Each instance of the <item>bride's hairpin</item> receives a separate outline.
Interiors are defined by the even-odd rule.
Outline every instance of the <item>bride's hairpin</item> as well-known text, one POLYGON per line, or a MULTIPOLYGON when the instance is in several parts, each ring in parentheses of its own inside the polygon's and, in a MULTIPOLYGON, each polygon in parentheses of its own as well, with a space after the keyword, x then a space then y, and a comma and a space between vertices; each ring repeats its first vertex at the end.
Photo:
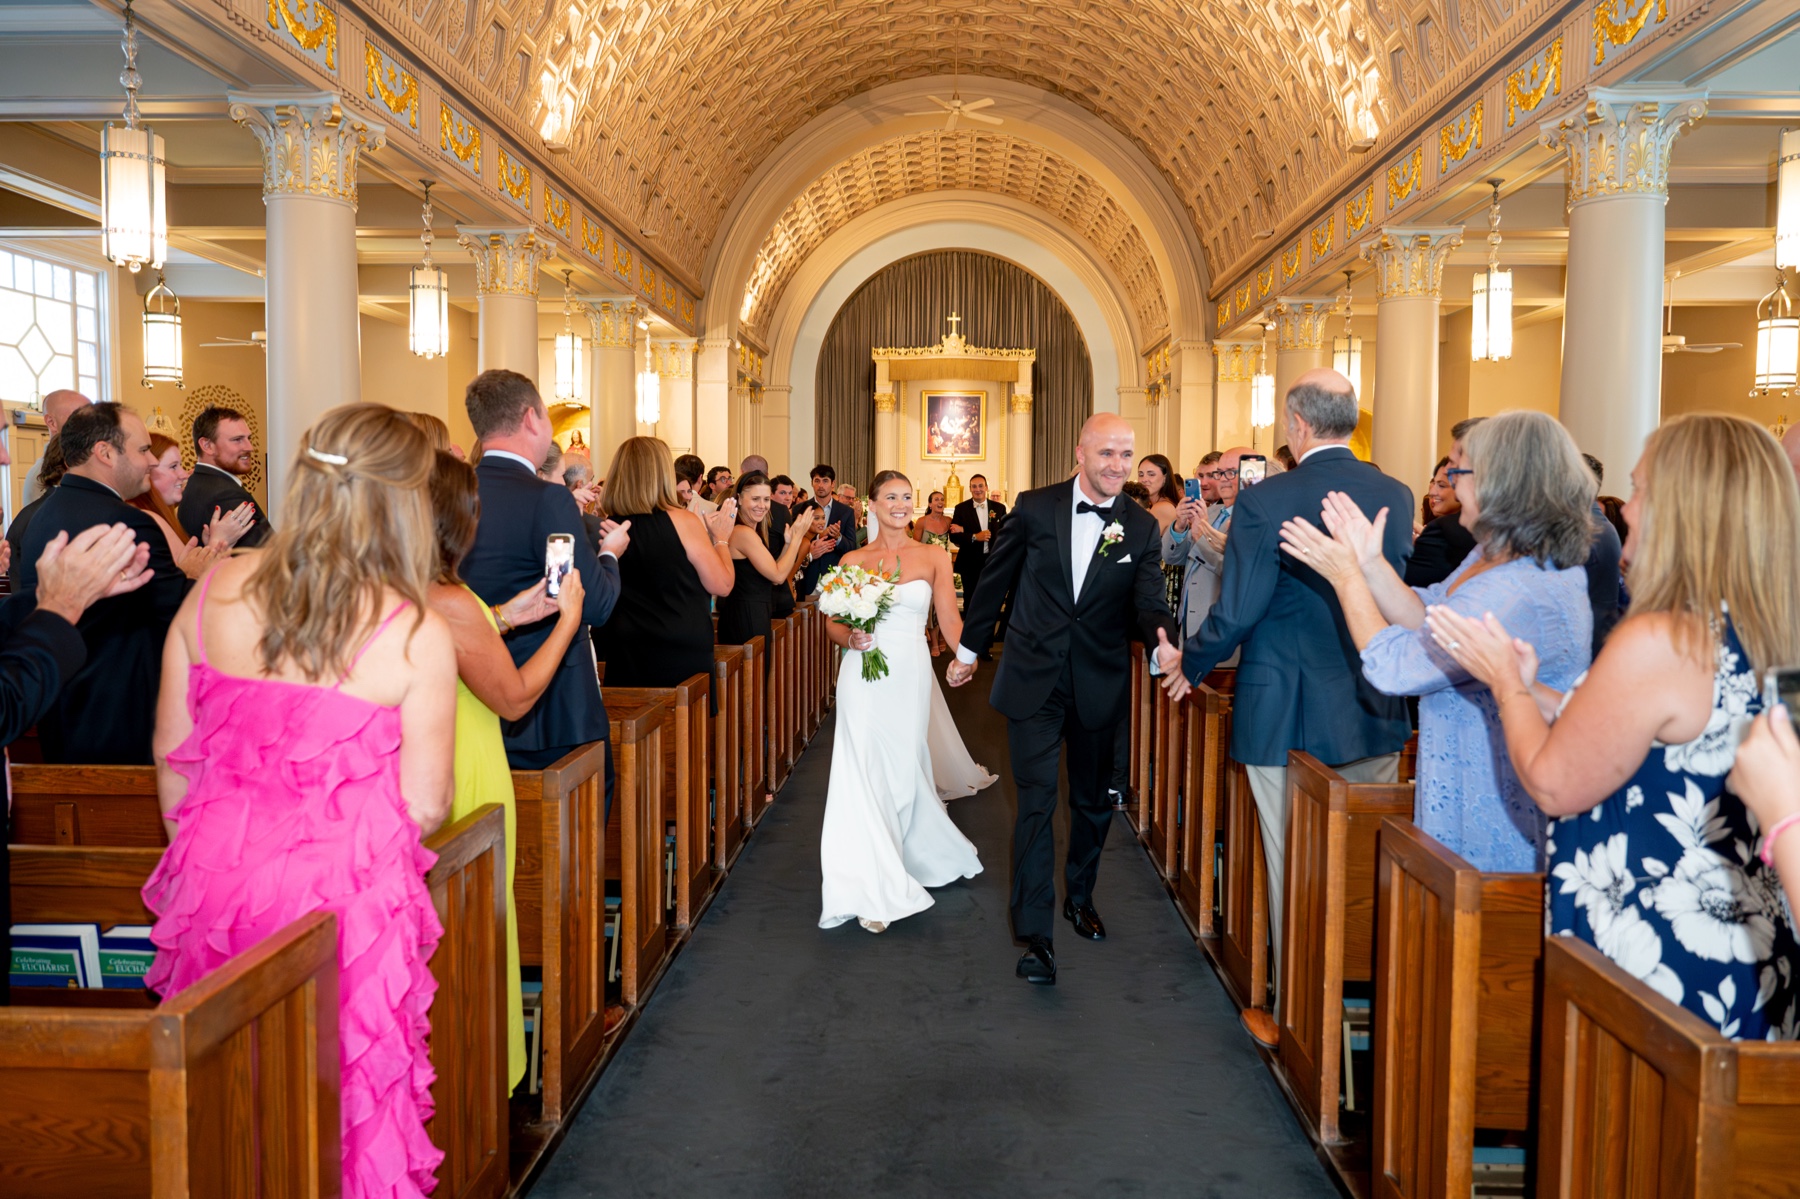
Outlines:
POLYGON ((347 456, 325 452, 310 446, 305 451, 308 456, 318 461, 337 466, 346 466, 349 460, 347 456))

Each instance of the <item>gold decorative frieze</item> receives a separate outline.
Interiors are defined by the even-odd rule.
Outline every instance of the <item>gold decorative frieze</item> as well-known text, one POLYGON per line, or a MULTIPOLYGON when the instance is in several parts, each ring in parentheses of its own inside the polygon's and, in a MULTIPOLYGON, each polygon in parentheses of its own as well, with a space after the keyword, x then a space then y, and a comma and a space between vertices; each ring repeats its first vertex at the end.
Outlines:
POLYGON ((639 309, 633 300, 604 300, 588 306, 591 334, 596 349, 631 349, 635 346, 636 320, 639 309))
POLYGON ((603 259, 605 246, 605 231, 604 226, 594 221, 584 213, 582 219, 582 249, 589 257, 598 260, 603 259))
POLYGON ((1453 250, 1462 244, 1462 227, 1384 227, 1376 238, 1361 247, 1361 257, 1375 266, 1377 300, 1399 298, 1440 298, 1444 261, 1453 250))
POLYGON ((1272 261, 1267 268, 1257 274, 1257 299, 1267 298, 1273 287, 1275 267, 1272 261))
POLYGON ((1346 202, 1345 209, 1347 235, 1354 235, 1361 232, 1367 225, 1373 212, 1374 185, 1372 181, 1359 193, 1350 197, 1346 202))
POLYGON ((337 69, 338 23, 336 12, 319 0, 290 0, 268 0, 267 21, 269 29, 285 33, 301 51, 335 74, 337 69))
POLYGON ((675 286, 664 276, 662 287, 662 307, 668 311, 674 311, 678 301, 678 292, 675 286))
POLYGON ((646 262, 639 260, 639 290, 654 301, 657 285, 657 272, 646 262))
POLYGON ((1548 96, 1561 96, 1563 80, 1563 38, 1559 36, 1529 61, 1508 75, 1505 86, 1508 129, 1513 126, 1519 114, 1534 112, 1548 96))
POLYGON ((1311 262, 1315 265, 1327 258, 1332 253, 1335 231, 1335 216, 1328 218, 1318 226, 1314 227, 1310 234, 1311 262))
POLYGON ((615 241, 613 249, 613 267, 614 273, 623 279, 629 281, 632 274, 633 255, 629 248, 615 241))
POLYGON ((1223 329, 1229 322, 1233 311, 1229 298, 1216 304, 1216 324, 1219 329, 1223 329))
POLYGON ((534 228, 526 226, 480 227, 458 226, 458 243, 470 251, 476 267, 478 295, 509 295, 537 297, 539 288, 539 277, 543 265, 556 256, 555 244, 539 239, 534 228))
POLYGON ((1483 118, 1484 100, 1478 100, 1456 119, 1440 128, 1440 175, 1448 174, 1451 166, 1460 162, 1472 152, 1480 149, 1483 143, 1483 118))
POLYGON ((1660 24, 1668 18, 1667 0, 1619 0, 1599 0, 1593 11, 1594 66, 1598 67, 1604 64, 1608 46, 1619 48, 1630 44, 1648 23, 1660 24))
POLYGON ((1706 91, 1670 91, 1651 84, 1622 87, 1589 89, 1587 109, 1540 125, 1540 142, 1549 148, 1566 150, 1567 206, 1624 193, 1667 197, 1669 156, 1673 142, 1686 127, 1707 113, 1706 91))
POLYGON ((692 327, 695 319, 695 304, 691 298, 683 297, 681 301, 681 318, 684 324, 692 327))
POLYGON ((532 173, 528 164, 518 162, 509 155, 505 146, 501 145, 497 150, 497 180, 501 190, 529 214, 532 173))
POLYGON ((572 229, 572 211, 568 199, 556 193, 546 181, 543 191, 544 199, 544 221, 565 237, 570 237, 572 229))
POLYGON ((1219 383, 1235 383, 1248 382, 1254 377, 1262 344, 1254 341, 1236 342, 1221 341, 1213 343, 1212 350, 1217 366, 1219 383))
POLYGON ((1236 307, 1239 312, 1245 312, 1249 310, 1251 303, 1251 283, 1247 282, 1236 292, 1236 307))
POLYGON ((1300 270, 1301 260, 1301 245, 1297 241, 1282 254, 1282 281, 1285 283, 1295 278, 1300 270))
POLYGON ((230 94, 228 114, 255 134, 263 152, 265 201, 278 196, 299 195, 338 200, 356 207, 358 157, 385 145, 385 128, 344 112, 334 93, 271 92, 230 94))
POLYGON ((410 128, 417 131, 419 121, 419 85, 415 76, 371 42, 366 44, 366 96, 380 102, 391 113, 405 118, 410 128))
POLYGON ((446 103, 440 102, 440 149, 449 155, 472 174, 479 176, 481 169, 481 152, 482 134, 480 129, 474 122, 463 117, 446 103))
POLYGON ((1415 147, 1411 153, 1397 163, 1389 167, 1387 173, 1387 192, 1388 210, 1392 210, 1408 199, 1418 189, 1422 175, 1422 147, 1415 147))

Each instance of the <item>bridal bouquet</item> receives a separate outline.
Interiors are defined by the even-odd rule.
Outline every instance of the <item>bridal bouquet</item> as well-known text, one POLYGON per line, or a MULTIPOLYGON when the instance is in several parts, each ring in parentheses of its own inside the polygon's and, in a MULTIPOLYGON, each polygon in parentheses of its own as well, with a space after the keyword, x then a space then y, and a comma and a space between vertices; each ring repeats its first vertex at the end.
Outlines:
MULTIPOLYGON (((820 612, 846 626, 862 632, 871 632, 886 615, 894 602, 898 579, 898 566, 892 575, 873 573, 861 567, 838 565, 824 574, 818 586, 820 612)), ((879 647, 862 652, 862 676, 865 682, 877 680, 889 674, 888 662, 879 647)))

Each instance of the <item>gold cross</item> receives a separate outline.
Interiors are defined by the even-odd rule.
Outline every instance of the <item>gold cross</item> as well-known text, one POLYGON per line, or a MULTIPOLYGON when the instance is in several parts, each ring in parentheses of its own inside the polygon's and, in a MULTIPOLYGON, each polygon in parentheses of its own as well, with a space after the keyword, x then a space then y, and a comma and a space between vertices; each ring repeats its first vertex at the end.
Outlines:
POLYGON ((952 324, 952 336, 958 333, 956 326, 959 325, 962 319, 953 311, 952 315, 948 318, 948 323, 952 324))

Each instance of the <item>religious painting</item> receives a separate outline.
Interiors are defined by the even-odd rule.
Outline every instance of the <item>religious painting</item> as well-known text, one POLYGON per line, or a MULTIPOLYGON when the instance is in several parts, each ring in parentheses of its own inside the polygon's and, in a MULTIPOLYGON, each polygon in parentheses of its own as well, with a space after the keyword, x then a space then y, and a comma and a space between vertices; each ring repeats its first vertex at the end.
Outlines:
POLYGON ((922 397, 923 459, 977 459, 985 457, 985 409, 987 396, 985 391, 926 391, 922 397))

